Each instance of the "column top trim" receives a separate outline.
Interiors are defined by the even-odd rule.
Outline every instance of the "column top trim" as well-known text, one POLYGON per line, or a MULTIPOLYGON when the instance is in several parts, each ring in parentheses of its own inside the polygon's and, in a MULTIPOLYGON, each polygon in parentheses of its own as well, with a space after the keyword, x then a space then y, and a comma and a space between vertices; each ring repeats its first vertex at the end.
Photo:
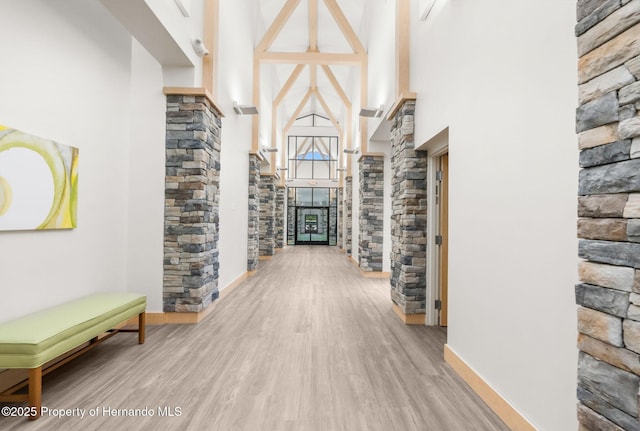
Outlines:
POLYGON ((214 101, 212 96, 206 88, 200 87, 163 87, 163 93, 166 95, 184 95, 204 97, 207 99, 217 113, 223 118, 225 117, 224 113, 217 103, 214 101))
POLYGON ((253 155, 257 157, 260 161, 264 161, 265 159, 263 155, 258 151, 255 151, 251 150, 250 152, 249 150, 249 155, 253 155))
POLYGON ((367 153, 362 153, 360 157, 358 159, 358 163, 364 157, 384 157, 385 155, 385 153, 366 152, 367 153))
POLYGON ((393 105, 386 119, 390 121, 393 121, 398 110, 402 107, 404 103, 411 100, 415 101, 417 98, 416 92, 411 92, 409 93, 401 94, 397 101, 393 105))

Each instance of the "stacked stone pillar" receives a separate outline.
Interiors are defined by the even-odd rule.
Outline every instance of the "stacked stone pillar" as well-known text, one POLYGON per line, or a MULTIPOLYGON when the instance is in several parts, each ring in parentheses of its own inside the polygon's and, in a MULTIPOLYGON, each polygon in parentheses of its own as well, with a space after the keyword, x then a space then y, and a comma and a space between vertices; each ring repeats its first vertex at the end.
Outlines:
POLYGON ((580 283, 575 287, 578 325, 578 417, 582 431, 611 430, 640 430, 638 399, 640 378, 640 0, 578 0, 576 35, 578 39, 579 71, 579 105, 576 124, 580 154, 578 216, 579 256, 582 260, 579 265, 580 283))
POLYGON ((383 264, 383 232, 384 208, 383 204, 384 196, 384 156, 375 154, 363 154, 359 160, 360 210, 359 224, 360 228, 359 237, 359 266, 361 271, 368 272, 382 272, 383 264))
POLYGON ((248 220, 247 271, 256 271, 259 259, 259 235, 260 203, 259 185, 260 183, 260 160, 258 154, 249 154, 249 163, 248 220))
POLYGON ((284 246, 284 240, 285 234, 284 230, 285 226, 285 200, 286 188, 281 185, 276 185, 275 216, 275 249, 282 249, 284 246))
POLYGON ((206 96, 180 95, 168 95, 167 100, 166 129, 166 159, 163 304, 164 312, 199 312, 207 308, 218 295, 218 238, 220 154, 221 147, 220 136, 221 123, 220 116, 206 96))
POLYGON ((348 257, 352 255, 352 223, 353 211, 352 207, 353 199, 353 176, 348 176, 345 181, 345 221, 346 226, 345 243, 345 251, 348 257))
POLYGON ((343 239, 343 218, 344 220, 343 211, 343 189, 338 187, 337 192, 337 220, 338 224, 337 229, 337 244, 339 248, 343 248, 342 237, 343 239))
MULTIPOLYGON (((391 159, 392 177, 392 205, 391 228, 392 247, 391 258, 391 299, 406 322, 406 315, 424 315, 426 311, 426 284, 427 198, 426 191, 427 163, 426 154, 415 150, 414 136, 414 119, 415 101, 407 101, 396 113, 391 130, 392 155, 391 159)), ((417 320, 424 323, 424 317, 417 320)), ((411 321, 417 321, 415 317, 411 321)))
POLYGON ((275 255, 275 246, 276 242, 275 238, 276 226, 276 177, 273 175, 260 175, 259 194, 260 203, 259 214, 259 257, 266 257, 275 255))

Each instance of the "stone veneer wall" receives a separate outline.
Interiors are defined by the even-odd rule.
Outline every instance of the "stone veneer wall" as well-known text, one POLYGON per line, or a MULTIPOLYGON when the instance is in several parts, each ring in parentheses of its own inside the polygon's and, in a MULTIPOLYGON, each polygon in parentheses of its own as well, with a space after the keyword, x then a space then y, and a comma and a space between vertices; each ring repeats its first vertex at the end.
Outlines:
POLYGON ((276 209, 276 177, 272 175, 260 175, 259 193, 260 207, 259 212, 260 216, 259 223, 259 256, 273 256, 275 253, 275 231, 276 209))
POLYGON ((168 95, 167 100, 166 129, 166 158, 163 305, 164 312, 199 312, 207 308, 218 296, 218 247, 220 150, 221 146, 220 138, 221 118, 207 98, 189 95, 168 95))
POLYGON ((344 205, 342 200, 343 196, 343 189, 338 187, 337 192, 337 220, 338 224, 337 231, 337 244, 339 248, 343 248, 342 238, 343 236, 343 218, 344 220, 343 209, 344 205))
POLYGON ((276 196, 275 219, 275 249, 282 249, 284 246, 284 238, 285 234, 284 230, 285 226, 285 198, 286 188, 283 186, 276 186, 276 196))
POLYGON ((384 216, 383 212, 384 186, 384 156, 378 155, 365 154, 359 159, 360 201, 360 211, 359 224, 360 228, 359 243, 359 266, 362 271, 369 272, 381 272, 383 265, 383 222, 384 216))
POLYGON ((579 134, 580 162, 578 216, 579 255, 583 260, 579 265, 580 283, 575 288, 578 311, 579 348, 578 377, 578 417, 582 431, 611 430, 640 430, 638 402, 640 377, 640 114, 640 0, 578 0, 576 34, 578 38, 579 70, 579 104, 576 127, 579 134))
POLYGON ((345 246, 345 251, 348 257, 352 255, 352 226, 353 208, 352 210, 353 202, 353 176, 348 176, 345 181, 345 218, 344 222, 346 223, 345 246))
POLYGON ((427 197, 426 192, 427 162, 426 153, 415 151, 414 134, 414 119, 415 101, 407 101, 396 113, 391 130, 392 153, 391 160, 392 180, 392 205, 391 228, 392 247, 391 256, 391 298, 404 314, 426 314, 426 255, 427 233, 427 197))
POLYGON ((249 182, 248 205, 248 244, 247 271, 253 271, 257 269, 259 257, 259 234, 260 202, 259 195, 260 173, 260 160, 256 154, 249 154, 249 182))

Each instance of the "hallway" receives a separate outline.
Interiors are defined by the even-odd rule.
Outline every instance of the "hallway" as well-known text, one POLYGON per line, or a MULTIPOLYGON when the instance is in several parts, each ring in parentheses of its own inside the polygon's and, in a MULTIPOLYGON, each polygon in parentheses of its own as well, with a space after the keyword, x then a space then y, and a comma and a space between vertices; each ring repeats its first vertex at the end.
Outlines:
POLYGON ((259 273, 247 280, 217 304, 214 312, 198 325, 149 327, 147 342, 140 347, 133 342, 134 335, 123 334, 113 338, 81 358, 44 379, 43 406, 53 409, 86 409, 85 417, 60 418, 44 416, 33 424, 21 419, 0 418, 0 429, 44 430, 58 428, 67 430, 122 429, 281 430, 431 430, 436 431, 477 430, 507 430, 502 423, 441 359, 446 332, 439 328, 403 325, 392 312, 388 297, 388 280, 365 279, 336 247, 300 246, 286 248, 272 260, 261 262, 259 273), (146 409, 154 410, 154 417, 118 417, 108 415, 108 409, 146 409), (164 407, 175 413, 174 417, 160 416, 164 407), (96 417, 89 417, 88 410, 99 408, 96 417))

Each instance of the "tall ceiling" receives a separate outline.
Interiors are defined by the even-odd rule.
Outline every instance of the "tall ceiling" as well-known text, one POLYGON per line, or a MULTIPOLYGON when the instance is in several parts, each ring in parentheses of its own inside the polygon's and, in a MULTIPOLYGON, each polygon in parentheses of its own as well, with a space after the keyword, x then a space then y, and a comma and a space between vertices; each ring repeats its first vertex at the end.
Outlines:
MULTIPOLYGON (((255 42, 256 58, 260 65, 260 87, 273 89, 272 99, 268 100, 260 99, 259 104, 273 107, 277 116, 273 120, 273 126, 285 128, 292 123, 295 118, 314 113, 330 119, 338 124, 338 129, 344 131, 350 113, 360 108, 360 100, 351 100, 354 90, 360 88, 361 64, 366 67, 365 37, 366 31, 363 18, 366 13, 368 0, 258 0, 258 29, 255 42)), ((271 142, 271 146, 277 146, 277 142, 271 142)), ((272 121, 267 118, 261 121, 272 121)))

